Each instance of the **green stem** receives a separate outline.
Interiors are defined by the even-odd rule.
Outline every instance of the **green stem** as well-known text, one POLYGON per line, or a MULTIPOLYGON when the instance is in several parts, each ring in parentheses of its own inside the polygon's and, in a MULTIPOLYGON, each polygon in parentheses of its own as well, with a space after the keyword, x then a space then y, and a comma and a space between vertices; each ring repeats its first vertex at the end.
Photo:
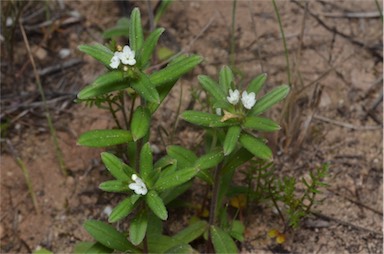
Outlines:
POLYGON ((124 91, 121 95, 120 100, 122 111, 123 116, 126 129, 128 130, 129 128, 129 123, 127 118, 127 114, 125 106, 125 93, 124 91))
POLYGON ((233 0, 232 15, 231 32, 231 36, 230 53, 230 65, 232 69, 235 67, 235 30, 236 14, 236 10, 237 0, 233 0))
POLYGON ((279 215, 282 220, 284 225, 286 225, 284 216, 279 208, 275 198, 274 197, 274 193, 272 193, 271 188, 271 183, 268 184, 268 185, 270 196, 271 194, 271 199, 274 205, 277 210, 279 215))
POLYGON ((290 70, 289 55, 287 46, 286 41, 285 35, 281 20, 280 14, 276 4, 275 0, 272 0, 273 6, 277 17, 282 38, 284 47, 286 62, 287 67, 287 71, 288 85, 291 85, 291 75, 290 70))
POLYGON ((41 84, 40 78, 37 71, 33 56, 32 55, 28 40, 23 26, 21 22, 21 20, 19 20, 19 24, 22 35, 32 66, 39 92, 41 96, 46 114, 47 121, 51 136, 53 140, 56 154, 62 174, 65 176, 69 175, 68 174, 64 161, 62 152, 60 147, 58 141, 55 128, 54 127, 50 113, 47 105, 44 91, 41 84))
POLYGON ((119 129, 123 129, 122 128, 118 120, 115 110, 113 109, 111 101, 107 100, 109 101, 107 101, 109 110, 111 113, 116 124, 119 129))
MULTIPOLYGON (((210 207, 209 220, 209 226, 213 226, 215 224, 216 220, 216 215, 217 211, 218 201, 220 182, 221 178, 220 180, 221 163, 215 168, 214 175, 214 180, 212 194, 210 207)), ((209 234, 209 242, 212 242, 211 235, 210 231, 209 234)))
POLYGON ((32 199, 33 204, 36 211, 39 215, 39 209, 35 193, 30 178, 29 172, 21 158, 17 157, 16 156, 16 161, 19 166, 21 169, 25 178, 28 189, 29 192, 32 199))

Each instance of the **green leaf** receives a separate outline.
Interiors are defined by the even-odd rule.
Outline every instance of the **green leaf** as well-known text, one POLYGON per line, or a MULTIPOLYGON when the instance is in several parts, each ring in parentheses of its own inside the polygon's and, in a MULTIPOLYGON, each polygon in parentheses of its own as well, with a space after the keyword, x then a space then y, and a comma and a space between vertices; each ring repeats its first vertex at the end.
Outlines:
POLYGON ((148 221, 147 212, 143 210, 132 220, 130 225, 129 228, 129 238, 132 244, 136 245, 140 244, 143 240, 145 236, 147 229, 148 221))
POLYGON ((214 167, 220 163, 223 160, 224 156, 222 149, 214 149, 214 150, 200 157, 195 163, 194 167, 195 167, 202 170, 204 169, 208 169, 214 167))
POLYGON ((245 241, 244 240, 244 234, 245 228, 244 224, 240 221, 238 220, 234 220, 233 222, 232 220, 232 225, 230 233, 231 236, 237 240, 241 242, 245 241))
POLYGON ((154 188, 159 191, 163 191, 170 188, 180 185, 190 180, 198 173, 198 169, 191 167, 192 168, 187 168, 181 169, 173 173, 159 178, 156 183, 155 182, 154 188))
MULTIPOLYGON (((157 87, 157 90, 159 94, 160 100, 161 103, 166 97, 177 81, 178 80, 173 80, 161 86, 162 87, 157 87)), ((160 105, 159 103, 148 102, 148 108, 152 114, 157 110, 160 105)))
POLYGON ((239 139, 239 140, 242 145, 250 152, 255 156, 261 159, 266 160, 271 160, 272 158, 272 152, 270 148, 266 145, 264 143, 261 139, 257 138, 254 137, 248 134, 247 134, 242 133, 239 139))
POLYGON ((168 155, 177 161, 177 165, 179 169, 183 169, 184 168, 193 166, 194 162, 197 160, 197 156, 191 151, 183 147, 175 145, 171 145, 173 146, 168 146, 166 149, 168 155))
POLYGON ((200 220, 196 222, 195 222, 187 227, 180 231, 175 235, 172 237, 180 241, 185 243, 189 243, 195 240, 203 234, 208 228, 208 223, 205 221, 200 220))
POLYGON ((151 116, 149 111, 146 107, 138 106, 134 111, 131 123, 131 131, 133 139, 135 142, 139 139, 143 138, 148 132, 150 127, 150 121, 151 116))
POLYGON ((111 71, 104 74, 98 77, 92 84, 87 86, 80 91, 77 96, 81 100, 96 96, 105 94, 110 92, 124 89, 129 87, 129 82, 126 80, 124 80, 123 72, 119 71, 115 70, 117 71, 111 71))
POLYGON ((198 78, 199 82, 204 89, 218 102, 222 105, 227 105, 227 107, 229 107, 229 103, 228 103, 226 98, 226 94, 223 89, 223 88, 219 86, 219 84, 207 76, 203 75, 199 75, 198 78))
POLYGON ((226 159, 222 169, 222 172, 224 176, 228 174, 228 175, 232 175, 232 174, 235 170, 237 168, 248 161, 253 158, 253 155, 244 148, 241 148, 236 151, 236 152, 229 155, 226 159))
POLYGON ((191 111, 186 111, 181 114, 181 118, 188 122, 201 126, 214 128, 230 126, 236 125, 240 124, 233 119, 226 120, 228 121, 221 122, 222 116, 219 116, 215 114, 205 113, 207 112, 191 111))
POLYGON ((271 132, 275 131, 280 130, 280 126, 277 123, 270 119, 261 117, 253 116, 249 116, 247 117, 246 117, 242 125, 245 128, 253 129, 255 130, 267 132, 271 132))
POLYGON ((164 253, 172 248, 181 244, 183 244, 173 238, 168 236, 157 234, 149 234, 148 232, 148 253, 164 253))
POLYGON ((168 214, 165 206, 162 199, 159 196, 156 191, 152 190, 150 190, 145 197, 146 198, 146 202, 147 204, 156 216, 163 220, 165 220, 168 218, 168 214))
POLYGON ((105 39, 109 39, 113 37, 116 37, 123 36, 128 38, 129 36, 129 19, 125 17, 118 19, 116 26, 113 27, 108 29, 104 32, 103 33, 103 38, 105 39))
POLYGON ((101 158, 104 164, 109 171, 116 179, 121 180, 130 180, 131 175, 136 172, 133 169, 126 165, 126 167, 128 167, 130 171, 129 173, 123 170, 123 163, 119 158, 112 154, 107 152, 103 152, 102 154, 101 152, 101 158))
MULTIPOLYGON (((97 243, 91 242, 78 242, 80 243, 76 243, 74 247, 73 253, 78 254, 86 253, 86 250, 90 248, 93 245, 97 243)), ((101 246, 103 246, 102 244, 101 246)))
POLYGON ((107 247, 98 242, 94 243, 88 242, 80 242, 75 246, 74 251, 75 254, 94 253, 101 253, 99 254, 106 253, 112 253, 114 250, 107 247))
POLYGON ((44 248, 41 248, 33 252, 33 254, 52 254, 54 253, 44 248))
POLYGON ((210 229, 215 252, 218 253, 238 253, 238 250, 235 243, 228 233, 227 233, 218 227, 214 226, 211 226, 211 229, 210 229))
POLYGON ((127 182, 119 180, 109 180, 111 181, 106 181, 101 183, 99 186, 100 189, 107 192, 126 192, 130 190, 127 182))
POLYGON ((248 93, 254 92, 257 96, 258 93, 261 89, 262 88, 267 77, 267 74, 265 73, 259 75, 251 81, 247 89, 248 93))
POLYGON ((228 130, 225 138, 223 146, 224 154, 226 156, 230 154, 235 148, 241 132, 241 127, 239 126, 231 126, 228 130))
POLYGON ((168 59, 174 55, 176 54, 175 51, 172 50, 168 47, 164 46, 161 46, 157 49, 156 54, 157 57, 160 62, 164 61, 168 59))
POLYGON ((81 45, 77 48, 81 51, 91 56, 109 68, 111 68, 109 66, 112 58, 114 54, 110 49, 100 44, 96 44, 92 45, 81 45))
POLYGON ((139 63, 138 65, 140 69, 141 69, 147 66, 150 60, 156 46, 159 38, 164 31, 166 29, 162 28, 157 28, 159 29, 154 30, 147 38, 144 43, 143 46, 140 51, 139 58, 139 63))
POLYGON ((227 66, 223 66, 219 74, 219 83, 222 88, 225 92, 225 94, 228 94, 230 89, 232 88, 232 84, 234 81, 233 73, 232 73, 231 69, 227 66))
POLYGON ((252 115, 256 115, 260 114, 264 112, 282 100, 288 95, 290 88, 288 85, 283 85, 276 88, 269 92, 257 101, 254 107, 251 109, 250 114, 252 115))
POLYGON ((176 253, 180 254, 184 254, 199 253, 193 249, 190 245, 183 243, 181 243, 177 245, 172 247, 164 252, 164 253, 168 254, 172 254, 176 253))
POLYGON ((163 199, 164 204, 166 205, 177 198, 178 197, 190 188, 192 184, 192 181, 190 181, 172 188, 165 191, 160 194, 162 199, 163 199))
POLYGON ((93 130, 86 132, 81 135, 77 141, 78 146, 79 145, 91 147, 106 147, 114 145, 122 144, 133 141, 131 133, 129 131, 123 130, 111 129, 113 130, 93 130))
POLYGON ((112 226, 100 221, 93 220, 89 220, 85 222, 84 227, 91 236, 99 242, 105 246, 111 249, 115 249, 119 251, 126 252, 132 252, 136 253, 140 251, 134 247, 126 238, 123 234, 119 232, 112 226))
POLYGON ((122 219, 129 215, 134 208, 136 203, 139 199, 142 196, 137 194, 132 194, 130 197, 126 198, 122 201, 113 209, 111 215, 110 213, 109 219, 108 221, 112 223, 122 219))
POLYGON ((162 0, 158 8, 156 6, 156 11, 154 19, 154 23, 157 24, 166 11, 169 6, 172 2, 174 0, 162 0))
POLYGON ((174 63, 171 62, 168 66, 150 75, 150 79, 153 85, 157 87, 158 87, 168 83, 172 81, 174 81, 180 78, 181 76, 190 71, 197 65, 202 62, 203 58, 200 56, 196 55, 192 55, 174 63))
POLYGON ((240 148, 235 152, 231 154, 227 157, 221 170, 222 175, 221 180, 219 191, 219 195, 217 203, 222 204, 224 199, 226 196, 228 190, 232 182, 233 176, 234 173, 237 168, 253 158, 253 154, 249 152, 244 148, 240 148))
POLYGON ((144 144, 140 153, 140 174, 144 181, 145 182, 147 182, 149 177, 153 170, 153 158, 150 145, 151 144, 148 143, 144 144))
POLYGON ((136 80, 131 83, 131 87, 139 94, 145 99, 149 102, 152 102, 158 104, 160 103, 160 100, 159 95, 157 91, 153 85, 151 81, 146 74, 145 74, 141 72, 139 74, 139 79, 136 80))
POLYGON ((175 159, 168 155, 165 155, 156 161, 154 165, 154 169, 157 170, 161 171, 163 169, 169 166, 177 163, 175 159))
POLYGON ((132 12, 131 11, 130 21, 129 32, 129 36, 130 48, 136 52, 140 50, 143 44, 144 38, 141 21, 141 17, 140 13, 139 8, 134 8, 132 12))

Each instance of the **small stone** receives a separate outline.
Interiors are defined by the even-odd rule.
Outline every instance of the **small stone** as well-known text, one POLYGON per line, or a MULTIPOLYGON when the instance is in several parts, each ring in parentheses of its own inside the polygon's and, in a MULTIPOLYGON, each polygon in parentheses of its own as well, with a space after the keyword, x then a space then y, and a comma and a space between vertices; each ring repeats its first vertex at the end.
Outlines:
POLYGON ((68 176, 66 180, 66 184, 70 186, 72 186, 75 182, 74 178, 70 176, 68 176))
POLYGON ((70 49, 66 48, 64 48, 60 50, 59 52, 59 56, 62 60, 63 59, 69 56, 71 52, 70 49))
POLYGON ((13 19, 11 17, 7 17, 6 22, 6 26, 9 27, 13 25, 13 19))
POLYGON ((112 207, 108 205, 109 206, 107 206, 104 208, 103 213, 104 214, 109 217, 109 216, 112 212, 112 207))
POLYGON ((47 51, 41 47, 36 46, 32 46, 31 51, 33 52, 34 56, 38 58, 39 60, 43 60, 44 59, 47 57, 47 51))
POLYGON ((161 151, 159 147, 157 145, 153 144, 149 147, 151 147, 151 151, 155 154, 159 154, 161 151))

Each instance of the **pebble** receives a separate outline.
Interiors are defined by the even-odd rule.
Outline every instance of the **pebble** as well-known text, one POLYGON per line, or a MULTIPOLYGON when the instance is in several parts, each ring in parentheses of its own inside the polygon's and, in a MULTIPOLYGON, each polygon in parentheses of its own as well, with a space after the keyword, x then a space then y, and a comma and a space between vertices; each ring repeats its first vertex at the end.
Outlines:
POLYGON ((160 148, 156 145, 155 144, 151 144, 150 149, 151 147, 151 151, 155 154, 159 154, 161 152, 160 148))
POLYGON ((59 52, 59 56, 62 60, 63 59, 69 56, 71 52, 70 49, 66 48, 64 48, 60 50, 59 52))
POLYGON ((66 180, 66 184, 72 186, 73 185, 75 181, 73 177, 69 176, 68 176, 66 180))
POLYGON ((33 53, 35 57, 36 57, 40 60, 42 60, 46 58, 48 53, 47 52, 46 50, 41 47, 36 46, 32 46, 31 49, 31 50, 33 53))
POLYGON ((103 211, 103 214, 107 215, 109 218, 109 216, 112 212, 112 207, 108 205, 108 206, 105 207, 103 211))

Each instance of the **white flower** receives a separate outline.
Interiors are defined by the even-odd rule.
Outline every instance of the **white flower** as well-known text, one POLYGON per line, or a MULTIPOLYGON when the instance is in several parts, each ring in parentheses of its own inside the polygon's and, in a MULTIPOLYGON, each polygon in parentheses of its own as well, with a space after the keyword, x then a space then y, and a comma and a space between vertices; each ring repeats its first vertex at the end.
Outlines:
POLYGON ((117 69, 120 63, 120 58, 119 56, 121 52, 115 52, 114 55, 111 60, 110 67, 114 69, 117 69))
POLYGON ((250 109, 255 105, 256 101, 256 97, 254 92, 252 92, 248 94, 247 91, 243 91, 241 100, 244 107, 248 109, 250 109))
POLYGON ((229 89, 229 96, 227 98, 228 102, 234 105, 236 105, 238 102, 240 97, 240 93, 236 88, 234 91, 231 89, 229 89))
POLYGON ((122 63, 126 65, 131 65, 131 66, 136 64, 135 56, 135 52, 131 50, 131 49, 128 45, 124 46, 122 53, 121 51, 119 57, 122 63))
POLYGON ((216 108, 215 110, 217 115, 221 116, 222 115, 222 111, 221 108, 216 108))
POLYGON ((142 195, 146 195, 148 191, 146 186, 144 182, 135 174, 132 174, 131 179, 135 182, 128 185, 130 186, 127 186, 137 194, 142 195))

